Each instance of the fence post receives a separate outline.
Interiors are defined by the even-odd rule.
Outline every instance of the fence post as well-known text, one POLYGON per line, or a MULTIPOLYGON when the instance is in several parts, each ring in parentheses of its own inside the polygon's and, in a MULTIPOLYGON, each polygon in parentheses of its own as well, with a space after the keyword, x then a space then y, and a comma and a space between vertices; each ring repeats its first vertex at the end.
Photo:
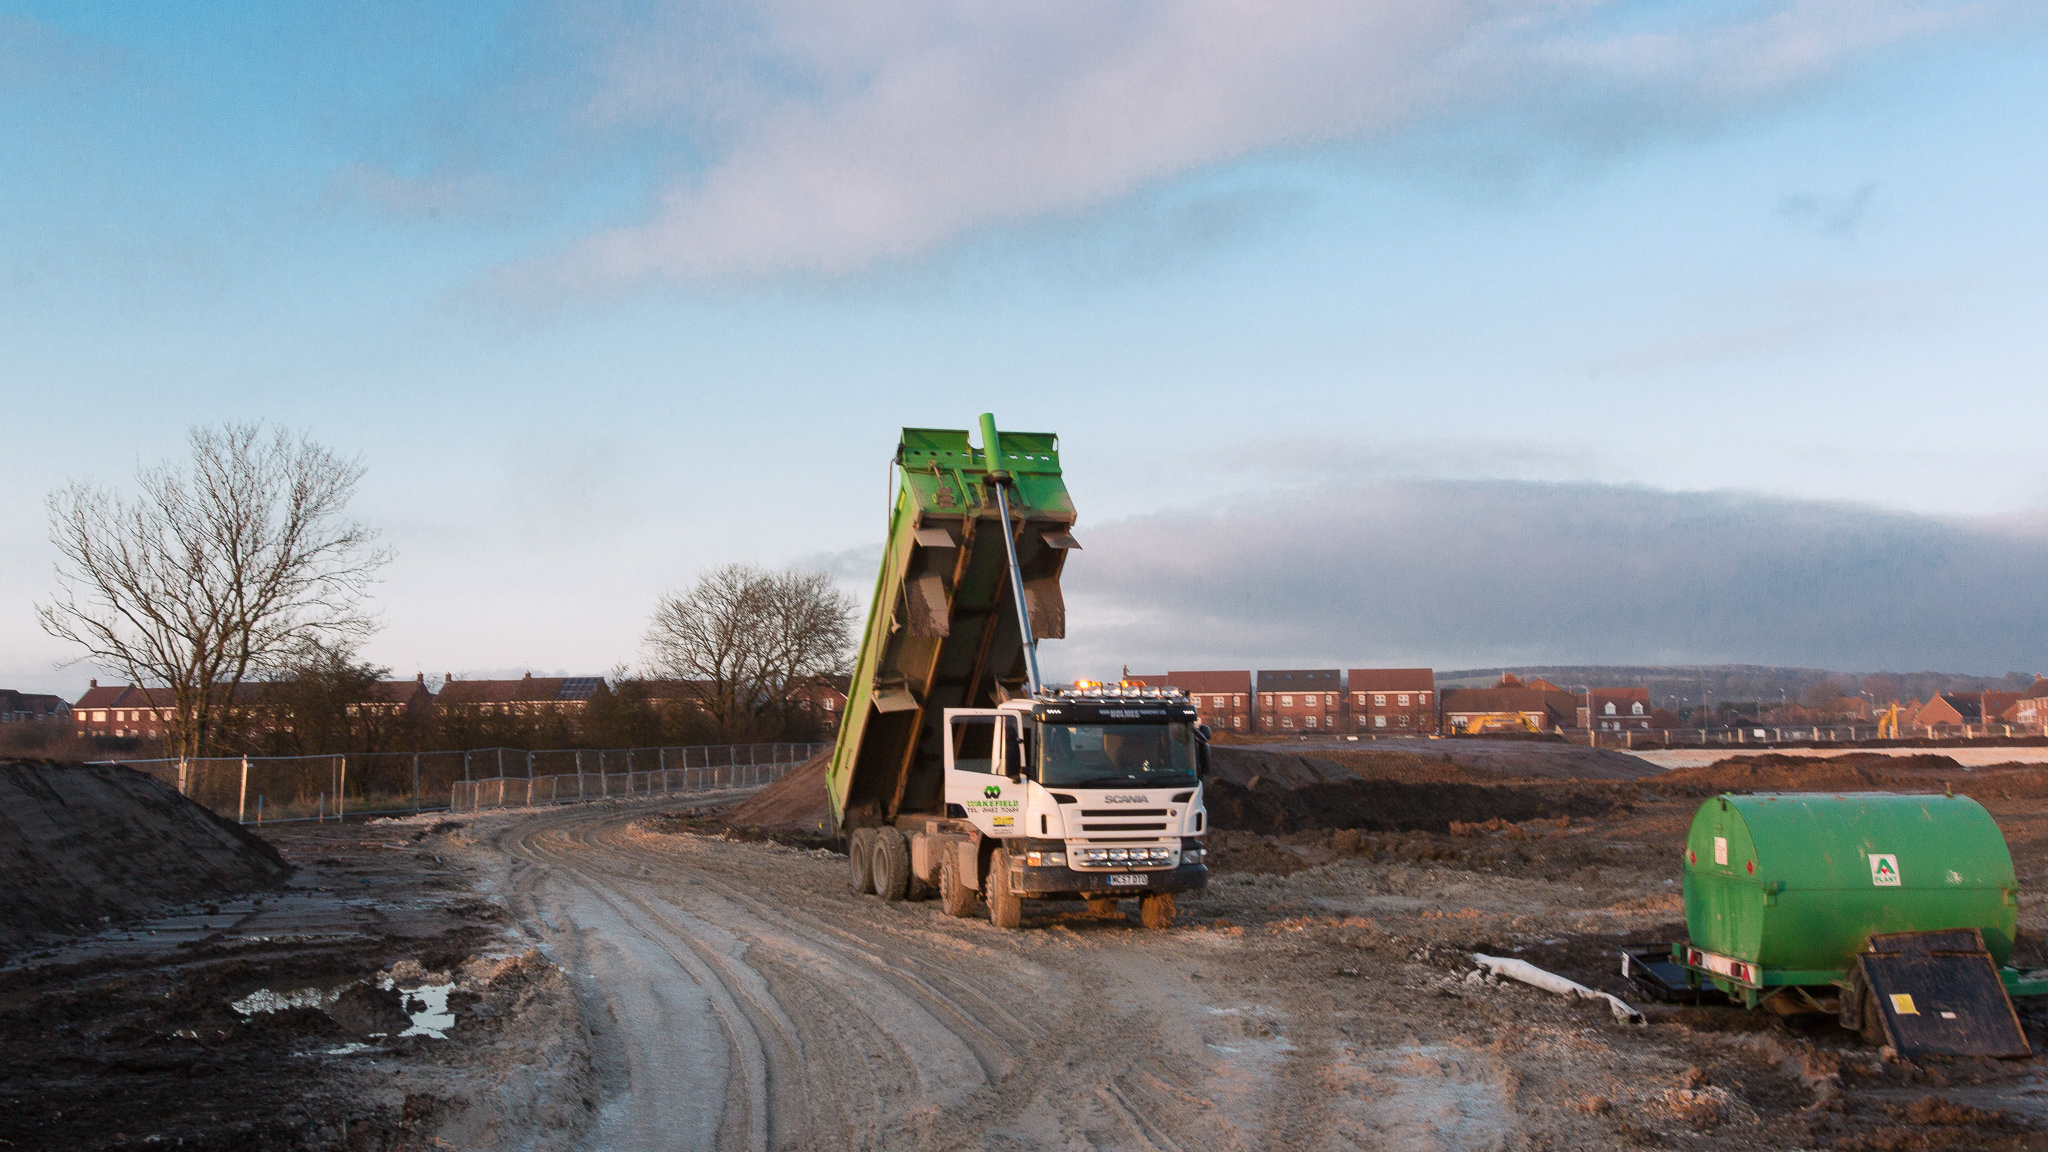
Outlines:
POLYGON ((337 790, 337 816, 340 820, 345 817, 345 790, 346 768, 346 755, 337 756, 338 773, 337 790))
POLYGON ((420 786, 419 753, 415 752, 412 756, 413 800, 413 810, 416 814, 420 809, 420 786))
POLYGON ((178 790, 181 795, 186 795, 188 791, 189 767, 187 758, 181 755, 178 762, 177 785, 178 790))
POLYGON ((463 754, 464 782, 467 783, 471 781, 471 776, 470 763, 471 755, 470 751, 465 750, 463 754))
POLYGON ((249 757, 245 754, 241 757, 240 772, 240 785, 238 795, 238 810, 237 823, 244 823, 246 814, 246 795, 249 766, 249 757))

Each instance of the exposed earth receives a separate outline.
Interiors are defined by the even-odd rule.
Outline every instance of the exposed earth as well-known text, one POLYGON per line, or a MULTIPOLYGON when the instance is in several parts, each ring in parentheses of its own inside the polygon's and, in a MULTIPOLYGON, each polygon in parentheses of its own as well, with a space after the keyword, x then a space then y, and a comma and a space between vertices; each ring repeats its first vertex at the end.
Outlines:
POLYGON ((821 771, 758 793, 263 830, 294 870, 282 883, 183 906, 15 952, 0 977, 0 1148, 1137 1148, 2048 1148, 2048 1067, 2042 1060, 1905 1062, 1822 1020, 1790 1021, 1719 1005, 1648 1004, 1619 976, 1615 948, 1683 936, 1677 865, 1685 827, 1699 801, 1721 789, 1955 790, 1983 801, 2007 832, 2023 886, 2021 962, 2038 964, 2048 920, 2048 779, 2037 766, 1967 769, 1942 756, 1759 757, 1715 767, 1570 778, 1550 769, 1371 753, 1235 750, 1216 764, 1212 888, 1181 902, 1180 925, 1160 933, 1067 904, 1029 905, 1021 932, 848 893, 845 862, 807 821, 821 771), (1514 956, 1632 1001, 1649 1022, 1622 1024, 1603 1006, 1478 977, 1472 953, 1514 956))

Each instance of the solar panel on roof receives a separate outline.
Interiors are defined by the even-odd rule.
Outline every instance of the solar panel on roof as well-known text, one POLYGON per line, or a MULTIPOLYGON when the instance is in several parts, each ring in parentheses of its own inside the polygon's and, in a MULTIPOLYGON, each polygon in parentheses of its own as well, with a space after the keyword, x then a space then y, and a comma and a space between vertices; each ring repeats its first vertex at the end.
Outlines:
POLYGON ((593 695, 602 678, 597 677, 570 677, 563 680, 558 696, 562 699, 586 699, 593 695))

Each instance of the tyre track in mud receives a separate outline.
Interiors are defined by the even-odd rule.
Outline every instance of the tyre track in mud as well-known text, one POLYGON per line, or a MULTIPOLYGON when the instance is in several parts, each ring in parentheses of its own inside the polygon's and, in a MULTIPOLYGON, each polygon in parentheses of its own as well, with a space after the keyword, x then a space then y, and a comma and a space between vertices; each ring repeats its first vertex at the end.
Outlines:
POLYGON ((537 813, 477 828, 484 854, 523 930, 573 974, 603 1088, 588 1149, 920 1149, 1347 1150, 1509 1146, 1522 1139, 1528 1114, 1516 1100, 1514 1064, 1445 1028, 1441 998, 1415 985, 1426 969, 1382 970, 1377 981, 1330 983, 1332 956, 1279 937, 1195 925, 1162 933, 1048 907, 1029 911, 1021 932, 942 915, 934 903, 889 903, 848 893, 843 861, 772 845, 645 830, 636 822, 676 804, 656 804, 537 813))
POLYGON ((591 1146, 607 1148, 1112 1147, 1146 1149, 1259 1146, 1257 1135, 1225 1122, 1201 1087, 1212 1071, 1185 991, 1161 992, 1157 960, 1127 954, 1151 935, 1114 926, 1118 941, 1103 944, 1059 920, 1018 933, 998 933, 983 922, 950 920, 928 905, 887 905, 819 887, 819 861, 711 840, 647 833, 632 826, 656 807, 548 812, 508 824, 487 840, 508 864, 505 894, 523 930, 575 973, 608 1088, 591 1146))

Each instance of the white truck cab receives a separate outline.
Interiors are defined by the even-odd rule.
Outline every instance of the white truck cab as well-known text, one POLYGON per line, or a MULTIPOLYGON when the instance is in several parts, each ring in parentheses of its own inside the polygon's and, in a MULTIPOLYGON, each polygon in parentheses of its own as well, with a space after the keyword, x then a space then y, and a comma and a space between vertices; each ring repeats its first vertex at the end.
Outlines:
POLYGON ((1024 899, 1084 899, 1097 911, 1108 911, 1119 897, 1137 896, 1147 925, 1163 926, 1173 919, 1173 892, 1207 886, 1202 838, 1209 829, 1201 792, 1207 757, 1206 736, 1186 695, 1172 689, 1099 689, 1048 691, 988 708, 945 709, 944 790, 946 816, 909 831, 911 876, 937 888, 948 911, 971 915, 978 891, 998 925, 1015 926, 1024 899))

